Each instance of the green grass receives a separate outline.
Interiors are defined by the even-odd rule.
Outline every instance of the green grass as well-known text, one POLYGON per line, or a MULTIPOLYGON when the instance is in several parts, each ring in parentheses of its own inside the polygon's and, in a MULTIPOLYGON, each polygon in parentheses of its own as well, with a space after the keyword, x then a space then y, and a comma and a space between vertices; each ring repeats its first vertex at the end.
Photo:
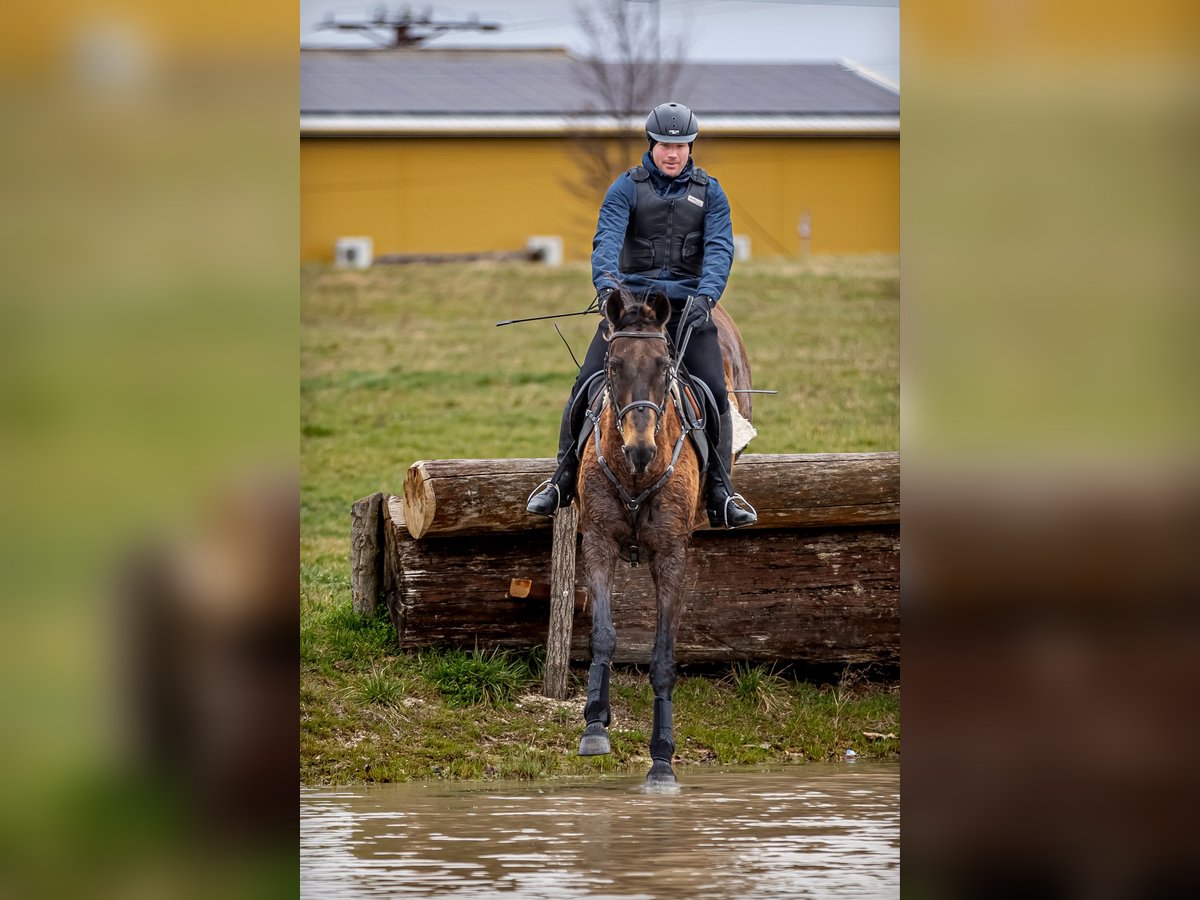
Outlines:
MULTIPOLYGON (((316 265, 302 269, 301 400, 301 777, 304 784, 407 780, 417 778, 530 778, 638 771, 647 767, 652 697, 644 671, 617 669, 613 682, 612 756, 577 758, 586 670, 572 672, 573 697, 562 703, 539 697, 541 659, 537 655, 453 651, 398 654, 387 618, 364 620, 350 608, 348 509, 354 500, 379 490, 396 492, 410 463, 422 458, 551 456, 574 366, 550 322, 494 328, 501 319, 582 309, 592 298, 588 270, 576 264, 548 270, 517 263, 380 267, 358 273, 316 265)), ((749 350, 756 387, 777 389, 779 396, 756 396, 754 453, 875 451, 898 449, 898 260, 885 257, 737 265, 723 301, 736 318, 749 350)), ((896 758, 898 739, 863 737, 863 732, 898 735, 898 691, 850 672, 830 681, 745 663, 722 672, 681 675, 675 694, 677 752, 684 766, 836 759, 849 747, 865 757, 896 758)), ((588 315, 558 321, 578 357, 582 355, 598 320, 588 315)))
POLYGON ((763 665, 752 665, 747 662, 739 662, 734 667, 729 678, 736 697, 761 711, 769 713, 787 704, 785 680, 763 665))
POLYGON ((405 695, 405 686, 403 682, 388 671, 376 669, 364 675, 358 676, 353 685, 352 695, 358 703, 385 706, 395 706, 405 695))
POLYGON ((506 704, 511 702, 521 688, 531 686, 536 676, 529 662, 506 652, 496 650, 486 652, 452 649, 441 653, 431 654, 429 660, 429 676, 449 706, 467 706, 481 704, 506 704))

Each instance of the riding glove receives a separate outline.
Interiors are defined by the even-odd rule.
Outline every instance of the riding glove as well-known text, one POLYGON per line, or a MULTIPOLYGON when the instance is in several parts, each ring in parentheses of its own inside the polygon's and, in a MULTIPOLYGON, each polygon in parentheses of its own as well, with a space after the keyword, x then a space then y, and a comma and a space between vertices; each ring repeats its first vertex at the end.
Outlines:
POLYGON ((610 295, 616 292, 616 288, 607 287, 599 290, 593 303, 594 310, 598 312, 603 316, 606 315, 606 304, 610 295))
POLYGON ((716 304, 711 298, 705 295, 699 295, 694 298, 687 310, 687 318, 681 323, 685 327, 690 326, 694 329, 702 327, 709 321, 712 307, 716 304))

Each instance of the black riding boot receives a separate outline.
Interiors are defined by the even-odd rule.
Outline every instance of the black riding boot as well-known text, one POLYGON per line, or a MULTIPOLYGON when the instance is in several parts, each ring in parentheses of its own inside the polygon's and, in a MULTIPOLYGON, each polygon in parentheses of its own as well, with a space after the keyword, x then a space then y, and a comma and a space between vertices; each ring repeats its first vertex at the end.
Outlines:
POLYGON ((729 473, 732 468, 732 411, 726 411, 720 418, 720 432, 715 452, 710 453, 706 507, 710 525, 715 528, 724 526, 731 528, 742 527, 756 523, 758 519, 756 512, 742 496, 734 492, 729 473), (739 506, 738 502, 746 505, 746 510, 739 506))
POLYGON ((559 444, 557 453, 558 467, 550 479, 538 487, 528 500, 527 511, 531 514, 554 517, 559 509, 570 504, 575 495, 576 481, 579 460, 575 448, 576 440, 572 413, 574 404, 573 395, 566 404, 560 426, 559 444))

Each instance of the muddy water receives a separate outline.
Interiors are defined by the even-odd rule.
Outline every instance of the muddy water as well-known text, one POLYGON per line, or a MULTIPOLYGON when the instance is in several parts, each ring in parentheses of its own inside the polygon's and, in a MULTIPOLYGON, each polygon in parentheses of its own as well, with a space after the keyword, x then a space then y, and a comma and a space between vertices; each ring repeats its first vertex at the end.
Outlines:
POLYGON ((301 792, 301 893, 303 897, 405 896, 570 898, 581 897, 662 898, 897 897, 899 893, 899 765, 856 763, 799 766, 778 772, 682 770, 678 786, 651 791, 640 778, 540 783, 479 782, 390 785, 340 789, 310 789, 301 792))

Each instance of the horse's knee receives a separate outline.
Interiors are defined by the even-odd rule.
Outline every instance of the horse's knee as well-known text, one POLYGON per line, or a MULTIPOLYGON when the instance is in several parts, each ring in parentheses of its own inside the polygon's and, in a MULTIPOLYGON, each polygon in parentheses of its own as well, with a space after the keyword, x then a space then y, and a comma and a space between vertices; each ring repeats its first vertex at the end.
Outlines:
POLYGON ((615 649, 616 643, 616 635, 615 628, 611 625, 601 625, 593 627, 591 638, 591 649, 593 659, 610 660, 615 649))
POLYGON ((670 699, 676 680, 675 668, 673 663, 656 657, 651 660, 649 675, 651 685, 656 698, 670 699))

